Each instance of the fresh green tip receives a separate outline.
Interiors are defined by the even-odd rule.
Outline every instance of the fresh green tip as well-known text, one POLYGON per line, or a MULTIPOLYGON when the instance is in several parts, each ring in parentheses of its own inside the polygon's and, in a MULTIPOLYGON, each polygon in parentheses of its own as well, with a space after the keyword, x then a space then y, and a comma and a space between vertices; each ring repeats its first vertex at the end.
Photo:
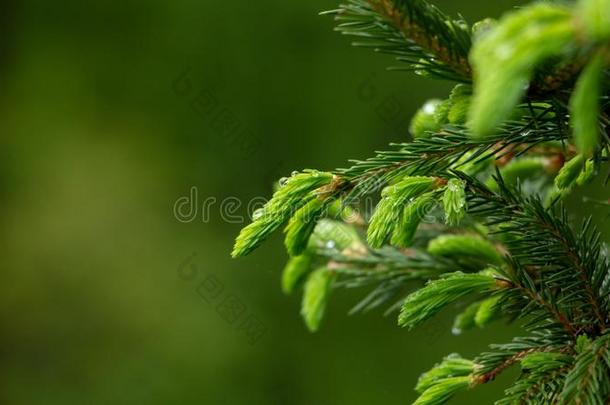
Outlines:
POLYGON ((487 272, 471 273, 454 272, 446 274, 441 278, 428 282, 426 286, 408 296, 403 303, 398 320, 398 325, 411 329, 417 326, 429 318, 435 315, 444 307, 471 293, 478 293, 489 292, 497 288, 496 281, 493 275, 487 272))
MULTIPOLYGON (((273 232, 289 219, 293 213, 299 209, 314 197, 318 196, 318 191, 333 192, 325 189, 333 180, 333 173, 306 170, 302 172, 294 172, 290 178, 282 178, 279 182, 279 187, 272 197, 260 211, 258 215, 254 215, 252 223, 242 229, 237 238, 231 255, 235 258, 247 255, 255 249, 273 232)), ((295 231, 295 235, 302 236, 299 232, 295 231)))
POLYGON ((524 95, 536 67, 550 58, 561 55, 574 41, 576 36, 570 8, 548 3, 539 3, 508 14, 499 21, 497 25, 475 42, 470 57, 474 72, 474 95, 469 108, 468 125, 474 137, 484 137, 489 135, 508 118, 524 95))
POLYGON ((438 405, 446 403, 454 394, 461 390, 467 389, 470 385, 471 380, 471 376, 461 376, 459 377, 450 377, 439 379, 436 383, 421 394, 413 404, 414 405, 438 405))
POLYGON ((433 255, 446 257, 459 258, 473 258, 477 260, 485 262, 487 264, 500 265, 504 262, 502 256, 497 249, 491 242, 476 235, 462 234, 448 234, 446 235, 441 235, 429 242, 428 247, 428 252, 433 255))
POLYGON ((311 272, 306 282, 302 301, 301 314, 309 331, 316 332, 319 328, 325 312, 328 299, 330 295, 335 277, 334 273, 325 268, 320 268, 311 272))
POLYGON ((561 190, 570 188, 575 182, 585 167, 585 163, 586 159, 584 155, 580 154, 574 157, 566 163, 564 165, 561 169, 558 174, 555 178, 554 183, 557 188, 561 190))
POLYGON ((464 216, 467 210, 467 206, 465 190, 465 182, 459 179, 450 179, 442 196, 443 207, 445 214, 445 220, 447 224, 453 226, 458 225, 464 216))
POLYGON ((288 261, 282 273, 282 291, 287 295, 291 294, 305 277, 310 269, 312 258, 310 254, 305 253, 299 256, 291 257, 288 261))
POLYGON ((433 386, 441 380, 446 378, 460 376, 466 376, 470 374, 474 371, 475 364, 473 361, 462 358, 458 353, 452 353, 444 358, 442 362, 436 365, 430 370, 422 374, 419 379, 415 388, 416 391, 421 394, 433 386))

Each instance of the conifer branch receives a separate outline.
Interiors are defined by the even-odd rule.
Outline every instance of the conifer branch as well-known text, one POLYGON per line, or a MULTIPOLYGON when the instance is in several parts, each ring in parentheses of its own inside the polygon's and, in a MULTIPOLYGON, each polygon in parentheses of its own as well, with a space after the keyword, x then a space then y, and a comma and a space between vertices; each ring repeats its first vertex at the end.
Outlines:
MULTIPOLYGON (((591 332, 591 328, 603 332, 606 327, 606 317, 602 315, 600 296, 596 293, 591 280, 595 280, 609 273, 608 263, 601 254, 597 232, 590 228, 590 221, 586 221, 579 236, 574 235, 567 221, 567 213, 563 210, 556 216, 552 216, 536 198, 523 199, 518 192, 514 194, 498 179, 501 186, 500 194, 493 193, 470 177, 469 184, 474 192, 469 202, 472 214, 484 216, 487 223, 491 225, 500 223, 513 224, 496 231, 505 234, 516 233, 523 235, 526 230, 532 233, 525 238, 513 239, 507 243, 506 247, 512 254, 513 259, 520 261, 522 266, 538 269, 553 266, 554 277, 543 279, 550 286, 556 285, 560 287, 570 280, 575 289, 570 291, 570 297, 565 298, 571 305, 575 305, 585 313, 593 313, 593 317, 583 316, 579 327, 591 332), (592 241, 591 246, 584 246, 579 241, 592 241), (583 301, 577 304, 573 298, 578 298, 583 301)), ((574 331, 564 316, 558 312, 554 314, 573 335, 574 331)), ((516 268, 515 273, 521 272, 523 277, 529 277, 528 273, 516 268)))
POLYGON ((427 138, 419 138, 410 143, 393 144, 396 150, 378 152, 376 157, 365 160, 356 160, 354 165, 346 169, 337 169, 336 174, 348 181, 346 190, 351 190, 350 197, 357 198, 375 191, 383 185, 404 174, 419 175, 427 175, 431 173, 442 173, 453 165, 459 169, 471 163, 476 164, 495 157, 497 153, 510 154, 517 157, 544 143, 566 141, 567 135, 558 130, 556 118, 546 118, 546 109, 535 119, 524 119, 523 121, 508 123, 495 134, 482 140, 474 140, 464 128, 454 127, 446 127, 427 138))
POLYGON ((286 222, 285 247, 290 256, 282 277, 282 288, 287 294, 303 288, 302 315, 308 329, 318 330, 331 295, 339 288, 369 288, 367 295, 353 307, 352 312, 368 311, 390 303, 387 313, 400 309, 399 324, 412 329, 456 301, 466 301, 465 309, 455 320, 454 333, 502 319, 516 323, 531 336, 494 346, 471 361, 452 354, 419 379, 417 404, 442 404, 458 391, 491 381, 511 366, 520 364, 522 373, 497 404, 606 403, 610 400, 610 269, 607 250, 590 217, 576 231, 561 200, 596 177, 610 158, 610 75, 610 0, 537 3, 507 14, 498 22, 483 20, 471 28, 461 19, 451 19, 424 0, 349 0, 334 12, 340 32, 362 38, 361 44, 394 55, 418 73, 458 82, 446 100, 430 100, 415 114, 409 129, 415 141, 398 143, 368 159, 352 161, 352 167, 326 172, 305 170, 280 181, 280 187, 252 223, 243 229, 236 241, 233 256, 246 255, 286 222), (364 197, 380 198, 372 215, 356 213, 364 197))
POLYGON ((403 33, 404 37, 412 41, 423 49, 429 52, 466 79, 470 77, 471 71, 467 58, 470 47, 470 36, 465 21, 453 21, 445 15, 436 7, 422 0, 369 0, 371 6, 403 33))
POLYGON ((585 343, 587 347, 582 348, 572 367, 565 378, 564 388, 561 394, 560 404, 581 403, 598 403, 600 404, 608 402, 610 391, 606 384, 608 380, 608 367, 610 367, 610 335, 605 335, 594 341, 585 343))
POLYGON ((555 403, 560 394, 558 388, 562 386, 565 375, 570 368, 573 362, 573 356, 557 352, 538 352, 528 355, 520 360, 523 376, 516 384, 505 391, 506 397, 496 403, 499 405, 518 403, 555 403))
POLYGON ((434 77, 462 82, 470 82, 470 70, 467 57, 471 42, 469 26, 462 19, 454 20, 445 15, 436 7, 422 0, 350 0, 336 9, 326 13, 334 15, 339 24, 336 29, 346 35, 356 36, 361 40, 354 43, 355 46, 370 47, 379 52, 395 55, 397 61, 409 63, 409 68, 395 68, 401 70, 411 70, 424 75, 428 74, 434 77))
POLYGON ((530 354, 544 352, 546 348, 529 348, 524 350, 523 350, 516 353, 507 358, 494 368, 492 370, 482 374, 478 374, 473 380, 473 384, 484 384, 490 381, 492 381, 504 371, 508 368, 517 363, 530 354))

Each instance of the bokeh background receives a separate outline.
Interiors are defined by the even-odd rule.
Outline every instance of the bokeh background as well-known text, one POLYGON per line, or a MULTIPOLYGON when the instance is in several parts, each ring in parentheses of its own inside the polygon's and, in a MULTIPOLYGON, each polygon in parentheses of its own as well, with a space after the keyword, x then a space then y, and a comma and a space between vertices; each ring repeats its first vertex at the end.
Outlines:
MULTIPOLYGON (((452 337, 450 311, 420 330, 410 333, 395 326, 395 318, 376 313, 347 317, 346 312, 366 291, 336 293, 321 332, 309 335, 299 319, 299 298, 282 296, 278 277, 286 258, 277 236, 248 258, 233 260, 228 256, 234 239, 248 212, 247 202, 256 197, 269 197, 272 182, 296 169, 342 167, 348 158, 363 158, 392 141, 405 140, 408 118, 428 97, 444 97, 449 85, 402 73, 385 71, 390 59, 348 46, 350 40, 332 32, 333 20, 316 14, 337 5, 329 0, 288 3, 269 1, 145 1, 17 0, 1 2, 0 21, 0 400, 1 404, 407 404, 416 397, 413 388, 418 375, 451 351, 470 357, 495 341, 505 341, 516 331, 505 325, 452 337), (235 302, 266 332, 256 340, 221 310, 226 299, 235 302), (174 215, 174 205, 195 190, 198 210, 174 215), (242 205, 219 205, 232 197, 242 205)), ((519 1, 443 1, 436 2, 451 13, 460 12, 471 22, 515 6, 519 1)), ((492 403, 511 373, 497 382, 458 397, 455 404, 492 403)), ((579 204, 582 213, 605 213, 604 208, 579 204)))

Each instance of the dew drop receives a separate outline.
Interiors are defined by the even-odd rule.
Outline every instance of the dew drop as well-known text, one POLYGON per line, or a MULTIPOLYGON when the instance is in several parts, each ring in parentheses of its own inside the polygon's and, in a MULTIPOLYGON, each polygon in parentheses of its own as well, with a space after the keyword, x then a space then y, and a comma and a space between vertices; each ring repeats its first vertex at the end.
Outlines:
POLYGON ((256 220, 263 216, 264 212, 264 209, 262 208, 257 208, 252 214, 252 220, 256 220))
POLYGON ((328 241, 327 241, 325 246, 326 246, 327 249, 334 249, 335 247, 335 242, 331 240, 330 240, 328 241))
POLYGON ((290 178, 284 177, 282 177, 279 181, 278 183, 280 187, 283 187, 288 183, 289 179, 290 178))
POLYGON ((423 109, 424 113, 429 114, 429 115, 434 114, 437 108, 438 102, 434 101, 429 101, 424 104, 423 109))

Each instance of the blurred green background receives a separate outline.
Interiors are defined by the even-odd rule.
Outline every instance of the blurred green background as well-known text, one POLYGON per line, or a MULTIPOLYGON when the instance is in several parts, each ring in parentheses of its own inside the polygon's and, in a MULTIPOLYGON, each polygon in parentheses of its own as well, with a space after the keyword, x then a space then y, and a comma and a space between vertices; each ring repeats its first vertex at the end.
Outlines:
MULTIPOLYGON (((299 298, 282 296, 278 280, 286 256, 277 237, 250 257, 233 261, 228 255, 242 222, 222 220, 220 202, 232 196, 244 202, 239 207, 224 206, 225 214, 247 215, 246 201, 269 196, 272 182, 296 169, 311 167, 327 169, 345 165, 348 158, 364 158, 391 142, 407 139, 406 126, 411 113, 428 98, 444 96, 450 86, 405 73, 385 72, 390 59, 348 46, 350 40, 332 32, 333 20, 316 14, 337 4, 320 0, 297 3, 262 1, 64 1, 17 0, 2 2, 0 48, 1 117, 0 158, 1 283, 0 292, 0 403, 5 404, 407 404, 415 397, 413 387, 418 375, 451 351, 472 357, 492 342, 507 340, 514 331, 508 325, 452 337, 450 313, 414 333, 396 328, 394 317, 384 318, 378 313, 348 317, 345 313, 365 291, 336 293, 322 331, 310 335, 299 320, 299 298), (237 302, 265 331, 257 340, 221 309, 225 299, 237 302), (196 188, 199 210, 187 219, 176 219, 173 205, 196 188)), ((470 21, 496 15, 518 3, 514 1, 444 1, 437 4, 454 13, 459 11, 470 21)), ((456 398, 456 404, 490 403, 501 395, 501 381, 456 398)))

